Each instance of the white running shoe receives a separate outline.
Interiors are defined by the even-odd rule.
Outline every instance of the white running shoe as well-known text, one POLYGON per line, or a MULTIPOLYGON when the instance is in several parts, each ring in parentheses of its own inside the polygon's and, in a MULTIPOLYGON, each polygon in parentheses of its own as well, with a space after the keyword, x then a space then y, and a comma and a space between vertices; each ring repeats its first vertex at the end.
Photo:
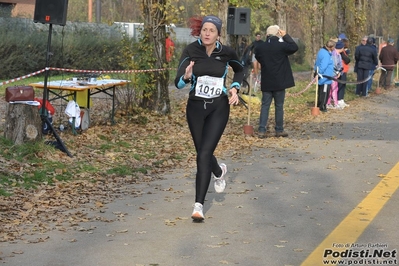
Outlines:
POLYGON ((224 178, 224 177, 227 172, 227 168, 226 164, 222 163, 218 166, 220 166, 222 170, 222 175, 219 177, 214 177, 215 179, 214 187, 216 192, 218 193, 222 193, 224 190, 226 186, 226 182, 224 178))
POLYGON ((349 104, 345 103, 343 99, 338 101, 339 105, 343 107, 344 108, 345 107, 349 107, 349 104))
POLYGON ((326 107, 328 109, 335 109, 335 107, 331 104, 327 104, 326 107))
POLYGON ((344 106, 339 104, 339 103, 335 105, 334 108, 335 109, 339 110, 343 110, 344 108, 344 106))
POLYGON ((202 204, 198 202, 193 205, 194 209, 191 217, 194 221, 203 221, 204 219, 203 210, 203 206, 202 204))

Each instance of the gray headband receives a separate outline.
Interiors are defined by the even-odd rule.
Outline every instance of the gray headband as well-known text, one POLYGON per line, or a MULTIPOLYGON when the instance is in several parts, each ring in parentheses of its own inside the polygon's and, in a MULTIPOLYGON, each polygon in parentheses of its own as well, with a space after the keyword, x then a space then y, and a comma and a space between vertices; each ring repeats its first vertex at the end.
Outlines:
POLYGON ((209 16, 205 16, 202 21, 201 27, 202 29, 203 24, 207 22, 213 23, 216 27, 218 31, 219 35, 221 32, 222 22, 220 18, 219 18, 215 16, 211 15, 209 16))

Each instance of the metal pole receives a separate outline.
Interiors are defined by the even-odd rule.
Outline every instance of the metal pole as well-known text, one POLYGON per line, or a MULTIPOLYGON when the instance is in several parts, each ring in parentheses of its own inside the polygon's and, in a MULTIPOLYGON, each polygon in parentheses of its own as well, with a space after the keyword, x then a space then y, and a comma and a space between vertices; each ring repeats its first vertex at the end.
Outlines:
POLYGON ((101 0, 97 0, 96 3, 96 23, 101 23, 101 0))
POLYGON ((49 119, 48 114, 46 107, 49 96, 48 87, 47 87, 49 72, 49 62, 51 53, 50 51, 51 47, 52 25, 53 24, 49 24, 49 31, 47 47, 46 59, 45 68, 45 73, 43 91, 43 101, 40 114, 42 119, 42 125, 47 124, 47 126, 53 134, 57 141, 61 146, 64 152, 70 157, 72 157, 71 153, 68 150, 59 136, 54 129, 52 124, 49 119))
POLYGON ((45 108, 48 98, 49 95, 47 86, 49 73, 49 63, 51 52, 50 53, 51 46, 52 26, 52 24, 49 24, 49 32, 48 39, 46 56, 45 69, 44 85, 43 92, 43 105, 41 109, 41 115, 45 117, 47 117, 48 116, 45 108))

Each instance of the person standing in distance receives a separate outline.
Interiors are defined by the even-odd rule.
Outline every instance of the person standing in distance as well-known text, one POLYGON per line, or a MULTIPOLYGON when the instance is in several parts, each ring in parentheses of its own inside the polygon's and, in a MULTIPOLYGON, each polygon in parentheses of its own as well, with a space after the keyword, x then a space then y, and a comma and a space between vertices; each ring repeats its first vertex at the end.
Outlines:
POLYGON ((167 32, 166 35, 165 44, 166 60, 168 63, 172 60, 175 48, 175 45, 170 35, 170 32, 167 32))
POLYGON ((261 81, 262 101, 258 133, 260 138, 264 138, 266 135, 266 128, 269 115, 269 111, 272 100, 274 99, 275 111, 275 133, 276 137, 286 137, 289 135, 284 130, 284 111, 285 89, 295 86, 295 84, 288 56, 293 54, 298 50, 298 46, 292 38, 285 31, 280 29, 278 25, 273 25, 267 28, 267 34, 266 41, 259 45, 255 50, 255 55, 261 66, 261 81))
POLYGON ((222 45, 219 40, 222 26, 222 21, 218 17, 211 15, 204 18, 196 17, 190 19, 193 36, 199 36, 198 40, 186 46, 181 55, 175 80, 175 86, 180 90, 190 83, 190 88, 186 111, 186 117, 197 155, 196 190, 194 208, 191 218, 195 221, 204 221, 203 206, 213 173, 215 181, 214 186, 216 192, 220 193, 224 191, 226 185, 225 176, 227 172, 227 167, 224 163, 219 164, 214 154, 215 150, 227 124, 229 118, 230 106, 239 103, 238 93, 243 77, 243 67, 234 49, 228 46, 222 45), (229 65, 234 72, 233 81, 228 89, 225 84, 229 65))
POLYGON ((373 37, 368 37, 365 45, 358 46, 355 51, 355 58, 357 66, 357 81, 360 83, 356 85, 356 92, 355 90, 356 95, 362 96, 364 97, 368 96, 368 87, 367 89, 368 82, 363 82, 368 78, 373 78, 370 75, 370 70, 374 70, 378 64, 378 60, 377 51, 373 46, 373 37))
POLYGON ((382 71, 381 74, 379 81, 380 86, 384 87, 384 89, 388 90, 391 86, 391 81, 394 68, 399 60, 399 56, 398 52, 394 46, 394 40, 390 38, 389 38, 387 42, 387 45, 381 49, 381 51, 379 55, 379 59, 381 63, 381 66, 387 71, 382 71))
POLYGON ((346 88, 347 74, 349 70, 349 64, 351 61, 350 57, 349 41, 345 34, 341 33, 338 37, 344 44, 344 48, 340 54, 341 54, 343 69, 342 73, 339 78, 342 82, 338 84, 338 105, 342 108, 349 107, 349 104, 345 103, 344 99, 346 88))
MULTIPOLYGON (((317 54, 314 66, 314 71, 321 75, 321 76, 325 75, 330 77, 334 77, 334 63, 332 55, 332 51, 335 49, 336 41, 331 39, 326 42, 325 46, 320 49, 317 54)), ((318 78, 318 95, 317 99, 318 99, 317 105, 322 112, 327 112, 327 108, 326 106, 328 98, 331 89, 332 79, 324 77, 318 78)))
POLYGON ((261 34, 259 33, 257 33, 255 37, 255 40, 252 42, 251 47, 252 57, 253 69, 255 77, 257 77, 259 73, 260 65, 261 64, 257 61, 255 53, 256 48, 263 43, 263 40, 261 38, 261 34))

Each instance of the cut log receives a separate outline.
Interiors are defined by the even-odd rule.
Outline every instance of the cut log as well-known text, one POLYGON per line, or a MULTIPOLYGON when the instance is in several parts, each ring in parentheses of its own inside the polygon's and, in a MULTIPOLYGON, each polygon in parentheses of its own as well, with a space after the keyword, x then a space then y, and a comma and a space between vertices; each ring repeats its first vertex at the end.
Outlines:
POLYGON ((42 133, 42 122, 40 114, 37 106, 33 106, 25 104, 11 104, 7 103, 6 117, 5 121, 4 132, 4 137, 9 140, 13 141, 14 144, 19 145, 28 142, 32 142, 41 141, 43 136, 42 133))

